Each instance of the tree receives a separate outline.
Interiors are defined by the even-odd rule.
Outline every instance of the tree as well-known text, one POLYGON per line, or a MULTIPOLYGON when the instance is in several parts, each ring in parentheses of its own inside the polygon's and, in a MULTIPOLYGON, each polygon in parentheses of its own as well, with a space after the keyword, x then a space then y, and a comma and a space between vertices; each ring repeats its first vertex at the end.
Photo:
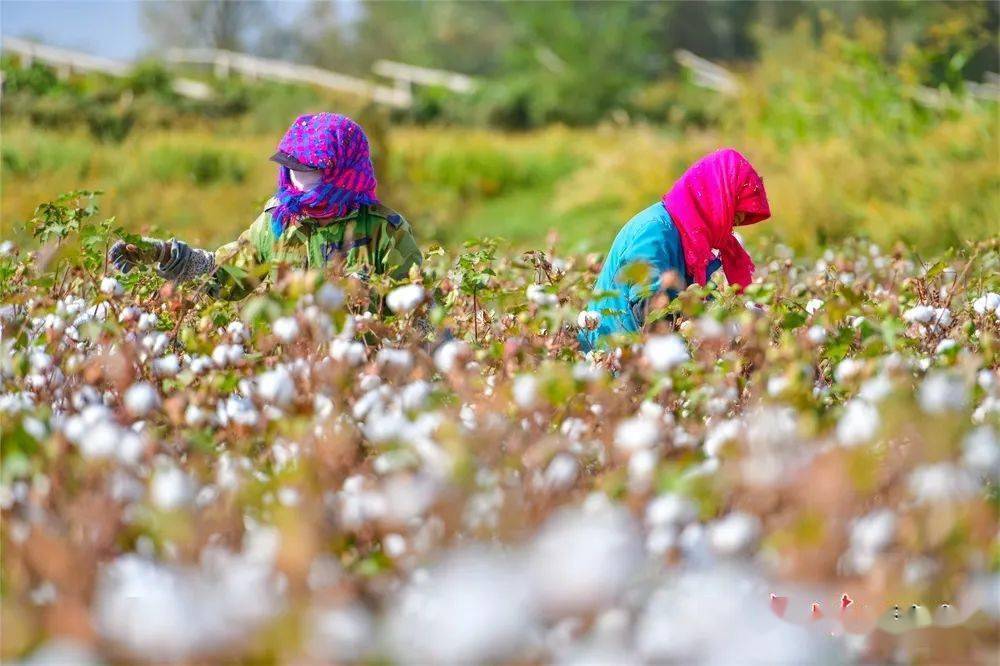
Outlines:
POLYGON ((142 26, 156 44, 161 47, 205 47, 239 51, 248 50, 253 39, 267 23, 270 12, 267 3, 257 0, 206 0, 176 1, 167 0, 144 3, 142 7, 142 26))

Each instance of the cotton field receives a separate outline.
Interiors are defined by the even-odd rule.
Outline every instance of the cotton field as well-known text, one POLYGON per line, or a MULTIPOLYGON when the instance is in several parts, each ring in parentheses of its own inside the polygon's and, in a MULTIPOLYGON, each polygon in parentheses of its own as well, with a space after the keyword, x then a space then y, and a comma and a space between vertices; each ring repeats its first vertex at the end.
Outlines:
POLYGON ((995 239, 936 262, 858 242, 813 258, 773 245, 746 293, 692 288, 664 307, 646 333, 584 356, 577 349, 576 332, 596 327, 603 313, 586 310, 598 258, 545 252, 499 257, 494 244, 432 253, 403 286, 279 270, 266 291, 235 304, 212 301, 195 286, 173 287, 147 271, 118 277, 94 261, 4 244, 0 404, 2 415, 3 659, 21 663, 249 660, 406 663, 787 663, 861 661, 989 662, 1000 648, 1000 545, 998 531, 1000 464, 1000 260, 995 239))

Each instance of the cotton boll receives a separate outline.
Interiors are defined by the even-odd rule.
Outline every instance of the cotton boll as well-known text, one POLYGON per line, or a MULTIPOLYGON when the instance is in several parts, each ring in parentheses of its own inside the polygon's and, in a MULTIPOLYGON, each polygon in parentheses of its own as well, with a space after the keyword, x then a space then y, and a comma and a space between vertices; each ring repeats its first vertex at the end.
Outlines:
POLYGON ((158 317, 155 313, 140 313, 136 329, 139 331, 149 331, 155 329, 159 322, 158 317))
POLYGON ((710 524, 708 530, 709 540, 714 551, 723 556, 747 555, 756 545, 761 533, 761 527, 759 519, 753 515, 740 512, 734 512, 710 524))
POLYGON ((515 656, 535 627, 530 588, 518 568, 505 555, 481 549, 468 549, 455 552, 430 569, 422 579, 412 581, 389 607, 386 630, 390 654, 401 663, 469 663, 500 662, 515 656))
POLYGON ((849 551, 845 554, 846 562, 851 570, 858 573, 867 573, 874 566, 877 555, 886 550, 896 536, 897 519, 895 513, 887 509, 878 509, 855 520, 851 526, 849 551))
POLYGON ((193 500, 196 490, 194 482, 180 469, 172 465, 161 465, 155 470, 150 487, 150 497, 154 505, 165 511, 172 511, 188 505, 193 500))
POLYGON ((125 293, 123 286, 114 277, 108 276, 102 279, 100 285, 100 290, 103 294, 114 297, 120 296, 125 293))
POLYGON ((697 508, 691 500, 677 493, 666 493, 655 498, 646 506, 645 521, 649 527, 666 526, 675 526, 680 527, 696 519, 697 515, 697 508))
POLYGON ((957 348, 957 341, 947 338, 942 340, 941 340, 935 349, 935 354, 940 355, 946 353, 951 350, 957 348))
POLYGON ((230 322, 226 327, 226 336, 234 343, 242 343, 246 341, 250 338, 250 330, 242 321, 236 320, 230 322))
POLYGON ((653 475, 659 460, 659 456, 657 451, 649 448, 636 451, 630 456, 628 464, 629 484, 630 489, 636 492, 644 492, 648 490, 653 480, 653 475))
POLYGON ((405 314, 413 311, 422 303, 425 297, 425 293, 421 284, 410 284, 398 287, 390 292, 386 298, 386 303, 391 310, 397 314, 405 314))
POLYGON ((212 415, 207 411, 192 403, 192 404, 187 405, 184 416, 185 422, 189 427, 199 427, 207 423, 212 415))
POLYGON ((989 292, 973 300, 972 308, 979 315, 993 314, 1000 317, 1000 294, 989 292))
POLYGON ((881 422, 877 409, 869 403, 863 400, 855 399, 848 402, 842 415, 838 421, 836 429, 838 440, 847 447, 870 441, 877 433, 881 422))
POLYGON ((174 353, 154 360, 151 365, 154 374, 160 377, 173 377, 180 371, 180 360, 174 353))
POLYGON ((552 306, 558 304, 558 297, 554 294, 548 293, 542 285, 532 284, 527 287, 526 292, 526 296, 529 301, 540 306, 552 306))
POLYGON ((536 404, 538 397, 538 379, 532 375, 520 375, 515 380, 513 384, 513 395, 515 403, 523 409, 531 409, 536 404))
POLYGON ((569 508, 559 511, 544 524, 528 550, 528 570, 534 589, 543 608, 550 614, 557 615, 581 613, 610 604, 623 592, 642 559, 643 547, 638 530, 627 512, 619 508, 605 507, 591 511, 569 508))
POLYGON ((667 372, 688 360, 689 356, 684 340, 676 335, 664 335, 662 336, 650 336, 643 348, 643 354, 650 367, 659 372, 667 372))
POLYGON ((546 468, 543 476, 545 487, 551 491, 562 491, 570 488, 574 485, 579 473, 579 464, 574 456, 564 452, 560 452, 553 457, 546 468))
POLYGON ((387 347, 382 347, 376 356, 376 362, 380 367, 393 369, 403 372, 409 370, 412 365, 412 357, 409 351, 405 349, 399 349, 387 347))
POLYGON ((460 360, 468 357, 470 352, 468 345, 465 342, 457 340, 451 340, 442 344, 435 352, 433 357, 435 365, 440 372, 444 373, 448 373, 457 368, 460 360))
POLYGON ((328 310, 337 310, 341 308, 344 302, 344 294, 342 290, 329 282, 324 282, 315 295, 317 304, 328 310))
POLYGON ((596 330, 600 324, 602 319, 602 316, 600 312, 588 310, 584 310, 579 313, 577 320, 578 327, 583 330, 596 330))
POLYGON ((971 497, 976 491, 978 487, 976 480, 970 472, 962 468, 947 462, 922 465, 911 472, 908 481, 909 490, 916 500, 916 504, 937 504, 963 501, 971 497))
POLYGON ((298 338, 300 333, 300 329, 297 320, 293 317, 282 317, 275 320, 272 325, 272 332, 278 339, 287 344, 292 342, 298 338))
POLYGON ((311 658, 319 662, 333 663, 358 662, 363 660, 372 648, 374 644, 375 624, 369 612, 359 603, 352 603, 348 605, 313 611, 309 619, 310 632, 306 647, 307 652, 311 658))
POLYGON ((623 420, 617 426, 615 432, 615 444, 624 451, 631 452, 654 446, 660 439, 663 426, 655 420, 640 416, 623 420))
POLYGON ((834 375, 835 380, 839 383, 844 383, 857 376, 864 369, 864 362, 850 358, 846 358, 838 364, 835 370, 834 375))
POLYGON ((967 387, 959 376, 942 371, 928 375, 921 384, 918 393, 919 404, 925 412, 933 414, 962 409, 967 405, 967 387))
POLYGON ((257 393, 265 402, 280 407, 285 407, 291 403, 295 396, 295 384, 291 376, 286 368, 280 366, 275 369, 264 373, 257 378, 257 393))
POLYGON ((1000 476, 1000 444, 992 427, 983 425, 978 427, 968 434, 963 441, 963 464, 970 469, 989 478, 996 479, 1000 476))
POLYGON ((809 314, 813 314, 821 308, 823 307, 824 303, 822 300, 816 299, 815 298, 808 301, 805 307, 806 312, 809 314))
POLYGON ((140 382, 131 386, 126 392, 123 398, 123 402, 126 409, 133 417, 144 417, 158 407, 160 401, 159 395, 154 387, 148 383, 144 382, 140 382))
POLYGON ((366 357, 366 353, 364 345, 359 342, 338 338, 330 342, 330 354, 332 358, 351 367, 355 367, 363 363, 366 357))
POLYGON ((429 383, 422 380, 418 380, 405 386, 400 394, 400 403, 404 410, 411 411, 416 411, 422 409, 425 405, 431 393, 431 387, 429 383))

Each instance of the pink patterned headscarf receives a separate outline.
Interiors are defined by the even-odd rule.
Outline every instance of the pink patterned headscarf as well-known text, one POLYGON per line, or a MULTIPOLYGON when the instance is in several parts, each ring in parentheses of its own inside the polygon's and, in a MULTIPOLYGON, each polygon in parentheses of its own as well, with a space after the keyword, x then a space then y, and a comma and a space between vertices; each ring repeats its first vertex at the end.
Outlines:
POLYGON ((291 180, 288 167, 280 166, 276 196, 280 203, 272 214, 272 227, 277 237, 290 224, 301 218, 333 219, 345 216, 361 206, 379 203, 375 192, 377 184, 371 159, 368 141, 362 128, 348 117, 330 112, 299 116, 292 124, 280 142, 277 150, 290 156, 302 164, 320 170, 322 175, 319 184, 305 191, 299 190, 291 180))
POLYGON ((748 253, 732 233, 737 213, 745 213, 744 226, 770 218, 770 210, 762 179, 744 156, 735 150, 726 148, 707 155, 690 167, 662 199, 664 205, 680 233, 687 270, 697 283, 704 285, 707 280, 707 267, 713 256, 712 249, 718 249, 727 281, 743 288, 750 284, 755 267, 748 253))

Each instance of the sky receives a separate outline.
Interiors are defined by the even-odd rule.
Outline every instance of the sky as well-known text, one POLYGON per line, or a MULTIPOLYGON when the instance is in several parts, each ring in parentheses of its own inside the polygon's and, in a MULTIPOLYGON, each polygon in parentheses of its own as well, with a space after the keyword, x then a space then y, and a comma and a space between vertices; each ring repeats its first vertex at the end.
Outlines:
MULTIPOLYGON (((114 59, 131 60, 150 48, 149 42, 141 27, 140 19, 142 0, 0 0, 0 34, 31 39, 52 45, 81 51, 114 59)), ((295 7, 298 12, 307 5, 304 1, 284 0, 283 4, 295 7)))

